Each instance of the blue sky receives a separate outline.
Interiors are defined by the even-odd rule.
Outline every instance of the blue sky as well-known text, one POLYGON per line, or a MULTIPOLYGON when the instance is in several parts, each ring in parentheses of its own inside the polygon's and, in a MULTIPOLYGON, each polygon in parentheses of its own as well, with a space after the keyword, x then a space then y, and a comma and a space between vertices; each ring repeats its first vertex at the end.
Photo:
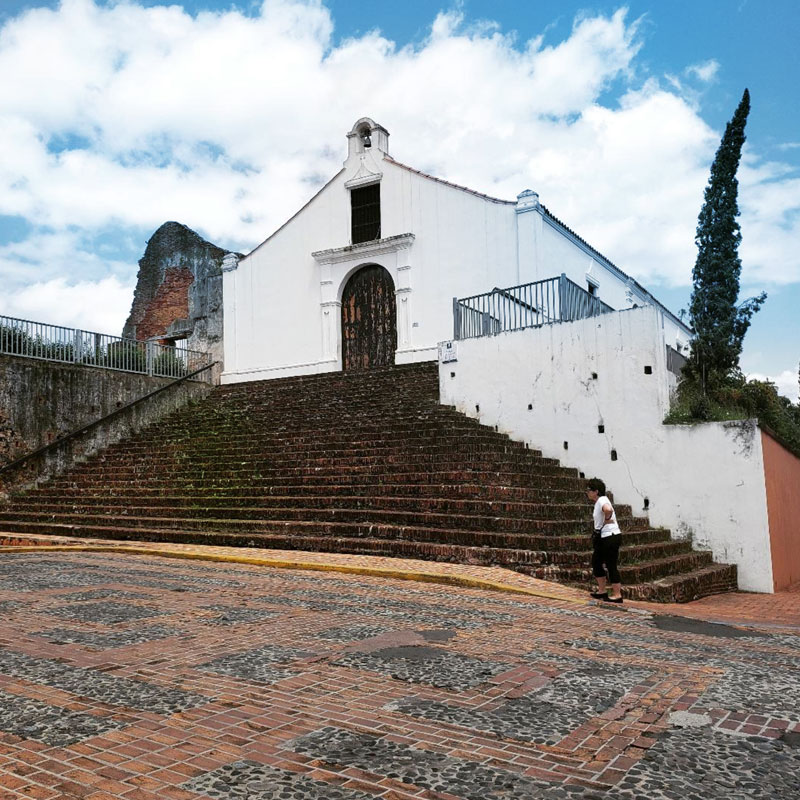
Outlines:
POLYGON ((694 228, 714 151, 746 85, 753 98, 741 178, 743 297, 764 289, 770 294, 746 339, 742 365, 748 373, 774 377, 785 393, 796 398, 800 335, 800 105, 797 87, 800 76, 800 5, 794 0, 671 0, 667 2, 420 2, 369 4, 337 0, 270 0, 266 3, 187 0, 169 5, 156 0, 33 2, 0 0, 0 69, 7 78, 0 87, 0 313, 118 332, 130 306, 137 265, 149 235, 166 219, 178 219, 220 245, 246 251, 261 241, 337 170, 345 154, 344 134, 359 116, 371 116, 390 129, 392 154, 404 162, 510 200, 523 188, 535 188, 548 208, 676 311, 687 303, 694 255, 694 228))

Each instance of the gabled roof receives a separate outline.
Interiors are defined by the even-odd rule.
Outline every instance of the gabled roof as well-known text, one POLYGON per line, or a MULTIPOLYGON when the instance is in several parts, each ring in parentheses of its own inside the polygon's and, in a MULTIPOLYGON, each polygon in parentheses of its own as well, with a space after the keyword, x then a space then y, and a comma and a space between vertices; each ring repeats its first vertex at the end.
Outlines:
POLYGON ((401 168, 418 175, 436 182, 471 194, 494 203, 515 206, 517 201, 510 201, 496 198, 469 188, 437 177, 416 169, 396 160, 387 154, 385 154, 383 159, 401 168))
POLYGON ((617 274, 633 287, 642 297, 647 299, 666 313, 676 322, 690 332, 691 328, 676 315, 665 306, 637 281, 630 276, 617 266, 559 219, 542 204, 539 204, 544 216, 562 230, 572 237, 589 251, 605 266, 617 274))
POLYGON ((345 171, 343 167, 329 180, 305 203, 290 217, 286 220, 265 239, 257 245, 243 257, 247 258, 254 253, 271 239, 294 219, 298 216, 332 183, 345 171))

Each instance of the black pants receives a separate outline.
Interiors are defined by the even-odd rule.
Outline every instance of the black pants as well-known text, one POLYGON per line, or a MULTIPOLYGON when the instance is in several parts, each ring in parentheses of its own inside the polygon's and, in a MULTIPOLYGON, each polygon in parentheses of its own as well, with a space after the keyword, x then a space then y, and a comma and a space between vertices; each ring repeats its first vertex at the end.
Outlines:
POLYGON ((607 568, 609 582, 613 584, 621 582, 617 566, 619 550, 621 542, 621 533, 602 538, 596 531, 593 535, 593 545, 592 568, 595 577, 605 577, 607 568))

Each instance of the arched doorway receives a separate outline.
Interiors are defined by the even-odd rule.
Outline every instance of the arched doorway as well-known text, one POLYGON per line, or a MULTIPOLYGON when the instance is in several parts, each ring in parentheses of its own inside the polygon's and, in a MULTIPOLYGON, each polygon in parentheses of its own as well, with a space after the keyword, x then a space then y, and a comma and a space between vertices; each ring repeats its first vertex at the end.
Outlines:
POLYGON ((397 342, 396 305, 394 283, 388 271, 377 265, 370 265, 360 269, 349 278, 342 293, 342 367, 344 371, 394 365, 397 342))

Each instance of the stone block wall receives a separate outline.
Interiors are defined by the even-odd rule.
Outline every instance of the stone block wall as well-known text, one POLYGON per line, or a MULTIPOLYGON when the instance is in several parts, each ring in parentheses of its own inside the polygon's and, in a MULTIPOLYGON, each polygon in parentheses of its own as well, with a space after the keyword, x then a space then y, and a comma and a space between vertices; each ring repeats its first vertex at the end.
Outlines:
MULTIPOLYGON (((173 380, 104 369, 58 363, 0 354, 0 467, 98 419, 159 388, 168 385, 173 380)), ((72 464, 156 421, 172 411, 206 395, 212 387, 196 381, 186 381, 122 413, 114 419, 45 457, 41 457, 10 475, 0 475, 0 493, 32 484, 51 476, 72 464)))

